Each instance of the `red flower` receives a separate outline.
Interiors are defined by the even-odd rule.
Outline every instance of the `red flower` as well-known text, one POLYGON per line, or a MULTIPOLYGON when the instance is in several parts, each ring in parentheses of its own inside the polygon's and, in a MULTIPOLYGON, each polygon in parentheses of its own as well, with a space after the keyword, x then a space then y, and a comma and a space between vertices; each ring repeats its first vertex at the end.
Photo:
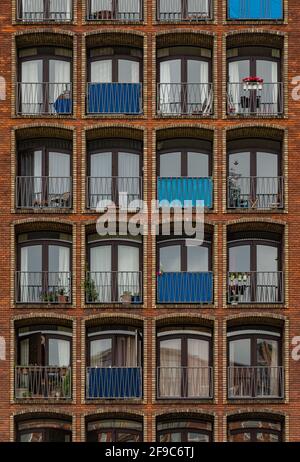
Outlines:
POLYGON ((263 83, 264 80, 262 78, 258 77, 247 77, 243 79, 243 82, 248 83, 263 83))

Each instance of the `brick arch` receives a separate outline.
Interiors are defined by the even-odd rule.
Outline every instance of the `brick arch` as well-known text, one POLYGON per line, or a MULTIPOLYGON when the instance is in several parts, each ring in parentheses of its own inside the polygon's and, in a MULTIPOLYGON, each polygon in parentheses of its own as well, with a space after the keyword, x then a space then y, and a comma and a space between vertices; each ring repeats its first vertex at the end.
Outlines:
POLYGON ((12 223, 16 234, 23 232, 30 231, 36 224, 36 229, 43 230, 60 230, 72 234, 74 223, 66 219, 50 218, 38 217, 34 218, 30 218, 17 220, 12 223))
POLYGON ((212 49, 214 44, 215 33, 210 32, 206 31, 201 31, 186 29, 176 29, 171 29, 158 32, 154 35, 156 39, 156 44, 157 48, 161 48, 179 45, 184 46, 201 46, 212 49))
POLYGON ((154 412, 154 416, 157 418, 163 416, 173 416, 178 415, 189 414, 189 416, 194 415, 198 417, 203 416, 203 417, 208 416, 211 418, 215 418, 217 414, 216 413, 216 412, 201 408, 190 407, 180 408, 179 408, 175 407, 177 408, 172 408, 168 410, 162 410, 154 412))
POLYGON ((273 415, 275 416, 286 417, 288 414, 284 412, 279 409, 273 410, 268 409, 270 408, 259 408, 239 408, 241 409, 236 409, 225 413, 226 418, 231 417, 237 416, 238 417, 243 417, 243 415, 256 414, 263 414, 271 416, 273 415))
POLYGON ((38 322, 43 321, 43 322, 52 321, 50 322, 55 323, 59 324, 61 322, 67 324, 72 327, 74 326, 74 322, 76 322, 76 318, 73 317, 69 315, 63 314, 50 313, 42 312, 39 312, 35 313, 23 314, 15 316, 12 319, 13 326, 16 326, 18 324, 22 325, 22 321, 26 322, 29 321, 34 321, 38 322))
POLYGON ((115 28, 112 30, 96 30, 84 33, 83 35, 85 39, 86 45, 89 48, 96 46, 115 46, 119 45, 132 46, 137 47, 142 49, 143 47, 144 40, 146 36, 145 32, 129 30, 129 31, 123 29, 115 28))
POLYGON ((91 140, 99 138, 108 138, 112 137, 114 138, 119 137, 136 139, 143 142, 143 136, 145 132, 145 127, 136 127, 129 124, 96 124, 98 125, 93 125, 85 128, 85 135, 87 140, 91 140))
POLYGON ((224 320, 227 328, 233 326, 246 324, 254 320, 255 323, 260 324, 267 323, 271 323, 278 326, 283 327, 285 323, 289 319, 284 315, 275 313, 267 312, 261 313, 263 312, 253 312, 251 313, 239 313, 225 317, 224 320))
POLYGON ((20 416, 24 416, 25 419, 27 415, 31 417, 34 416, 38 414, 44 415, 45 414, 49 415, 58 416, 56 415, 65 416, 71 419, 72 420, 73 415, 70 411, 66 411, 63 407, 61 411, 57 409, 53 409, 52 407, 40 407, 42 408, 24 409, 16 411, 12 414, 15 418, 20 416))
POLYGON ((51 45, 67 47, 72 47, 73 43, 73 38, 77 35, 73 32, 64 30, 57 28, 38 28, 33 30, 27 30, 16 32, 14 35, 16 42, 17 47, 25 47, 47 45, 51 45))
POLYGON ((169 325, 175 325, 176 322, 180 322, 180 325, 185 324, 196 324, 201 327, 202 326, 214 327, 214 324, 216 320, 215 316, 209 315, 199 314, 177 313, 179 314, 173 313, 175 314, 158 315, 154 317, 155 325, 156 328, 169 325))
POLYGON ((235 30, 231 31, 225 34, 226 42, 228 48, 243 46, 271 46, 283 49, 284 39, 286 37, 286 33, 282 32, 264 29, 255 29, 251 28, 253 29, 235 30))
POLYGON ((49 123, 41 124, 33 123, 31 124, 27 124, 20 126, 15 126, 13 129, 15 136, 17 140, 29 139, 41 137, 54 138, 62 138, 67 139, 72 141, 75 133, 75 127, 67 127, 60 124, 53 123, 49 123))
POLYGON ((110 323, 117 324, 132 325, 137 325, 142 328, 144 327, 144 322, 145 320, 142 315, 123 313, 103 313, 87 316, 82 322, 84 329, 93 326, 102 325, 104 326, 110 323))
POLYGON ((156 140, 159 141, 168 138, 168 137, 173 138, 200 138, 198 139, 204 138, 210 141, 213 141, 215 132, 215 127, 211 125, 197 124, 198 125, 190 124, 172 124, 166 126, 155 128, 156 140))
POLYGON ((268 138, 273 139, 276 141, 283 141, 284 137, 287 132, 287 128, 274 124, 259 124, 240 124, 233 127, 225 127, 225 130, 227 141, 230 141, 239 138, 268 138))

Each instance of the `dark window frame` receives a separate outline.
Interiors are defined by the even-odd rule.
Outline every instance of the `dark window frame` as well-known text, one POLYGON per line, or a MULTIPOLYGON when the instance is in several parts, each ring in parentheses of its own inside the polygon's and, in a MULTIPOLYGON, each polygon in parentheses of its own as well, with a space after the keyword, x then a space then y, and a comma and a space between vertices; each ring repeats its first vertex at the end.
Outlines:
POLYGON ((257 438, 257 433, 265 433, 272 434, 278 436, 278 442, 283 442, 283 425, 281 421, 274 419, 264 419, 252 417, 250 418, 246 418, 242 420, 235 420, 228 423, 228 438, 230 441, 230 437, 236 435, 248 433, 250 434, 250 440, 246 442, 261 442, 257 438), (281 428, 280 430, 273 429, 269 428, 252 427, 242 427, 231 430, 230 427, 230 423, 237 422, 241 424, 246 421, 255 421, 266 422, 280 424, 281 428))
MULTIPOLYGON (((213 442, 213 426, 211 430, 200 429, 196 427, 195 428, 191 427, 190 428, 182 427, 177 427, 179 428, 175 428, 159 430, 157 429, 156 434, 157 432, 157 438, 158 442, 162 441, 161 437, 166 434, 181 433, 181 442, 188 442, 188 438, 187 437, 188 433, 194 433, 203 434, 207 436, 208 436, 209 442, 213 442)), ((203 420, 193 419, 188 420, 189 424, 190 423, 202 421, 203 423, 203 420)), ((179 417, 175 420, 179 422, 186 421, 187 421, 187 419, 179 418, 179 417)), ((211 424, 213 424, 209 421, 206 421, 211 424)), ((168 422, 167 420, 166 423, 168 422)))
MULTIPOLYGON (((111 83, 118 83, 118 61, 123 60, 137 62, 139 63, 139 83, 143 84, 143 57, 136 57, 129 54, 125 52, 125 48, 131 48, 129 47, 124 47, 124 54, 120 53, 119 47, 115 47, 119 49, 116 54, 112 54, 91 56, 89 52, 88 57, 87 63, 88 70, 87 74, 88 82, 91 82, 91 65, 93 62, 111 60, 112 64, 112 76, 111 83)), ((95 47, 98 48, 100 47, 95 47)), ((106 48, 108 47, 103 47, 106 48)))
MULTIPOLYGON (((181 156, 181 177, 187 177, 188 167, 188 152, 191 152, 207 156, 208 160, 208 176, 212 176, 213 152, 206 149, 194 148, 177 148, 179 149, 173 148, 162 149, 157 151, 157 168, 158 176, 160 176, 160 171, 161 157, 165 154, 169 154, 176 153, 180 152, 181 156)), ((198 141, 201 143, 201 140, 198 141)))
MULTIPOLYGON (((187 272, 187 247, 184 238, 179 239, 170 239, 164 240, 162 239, 157 241, 156 252, 157 270, 159 273, 160 267, 160 249, 163 247, 175 246, 180 245, 181 250, 180 254, 180 258, 181 268, 180 272, 187 272)), ((213 267, 213 244, 211 236, 206 236, 203 242, 202 246, 208 248, 208 271, 211 272, 213 267)))

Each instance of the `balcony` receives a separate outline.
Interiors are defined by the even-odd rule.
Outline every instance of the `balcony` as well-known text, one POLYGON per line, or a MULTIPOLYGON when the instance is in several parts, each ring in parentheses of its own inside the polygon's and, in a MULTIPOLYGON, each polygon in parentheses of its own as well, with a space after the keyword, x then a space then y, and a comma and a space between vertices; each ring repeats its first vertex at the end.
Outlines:
POLYGON ((284 207, 284 179, 282 176, 278 177, 242 177, 237 175, 228 177, 227 183, 228 193, 228 200, 227 204, 229 209, 254 209, 269 210, 280 209, 284 207))
POLYGON ((15 399, 71 399, 71 367, 44 366, 15 366, 15 399))
POLYGON ((213 367, 157 367, 157 397, 161 399, 208 399, 213 397, 213 367))
POLYGON ((213 106, 213 98, 212 83, 159 83, 157 89, 157 108, 158 114, 162 116, 191 115, 208 116, 212 114, 213 106))
POLYGON ((46 271, 32 272, 16 271, 15 278, 15 285, 16 303, 22 303, 55 304, 66 304, 71 303, 71 272, 50 272, 46 271))
POLYGON ((70 115, 72 112, 72 83, 51 83, 47 82, 41 83, 28 83, 18 82, 16 89, 16 111, 18 115, 70 115))
POLYGON ((228 272, 228 303, 233 304, 245 304, 249 303, 264 304, 268 304, 283 303, 284 299, 284 280, 282 271, 262 272, 251 271, 249 272, 228 272))
POLYGON ((250 366, 248 367, 228 367, 228 399, 259 398, 284 398, 284 368, 282 367, 257 366, 257 367, 250 366))
POLYGON ((197 205, 197 201, 203 201, 205 208, 213 208, 213 181, 212 177, 195 178, 191 177, 158 177, 157 182, 157 199, 162 207, 167 202, 172 203, 173 201, 180 202, 183 208, 186 200, 194 207, 197 205))
POLYGON ((209 304, 213 302, 213 272, 162 272, 157 277, 157 303, 198 303, 209 304))
POLYGON ((143 189, 141 177, 87 177, 87 208, 91 209, 95 209, 103 203, 103 201, 110 201, 122 208, 131 209, 137 210, 137 203, 133 202, 142 200, 142 193, 143 189))
POLYGON ((87 399, 119 399, 142 398, 142 367, 87 367, 86 394, 87 399))
POLYGON ((262 83, 261 85, 253 84, 254 85, 243 83, 228 83, 227 92, 227 113, 232 116, 238 115, 251 116, 278 116, 283 114, 283 83, 279 82, 274 83, 262 83))
POLYGON ((23 209, 31 209, 35 208, 46 209, 64 209, 72 207, 72 177, 52 177, 18 176, 16 179, 16 207, 23 209))
POLYGON ((276 1, 272 0, 227 0, 228 4, 228 19, 231 20, 283 20, 283 1, 281 0, 276 1))
POLYGON ((200 22, 204 20, 212 19, 212 0, 199 0, 194 1, 186 0, 182 2, 181 0, 177 1, 171 0, 157 0, 157 20, 163 22, 200 22))
POLYGON ((17 20, 23 22, 72 22, 72 16, 73 0, 31 0, 27 1, 21 0, 17 0, 17 20))
POLYGON ((87 90, 87 114, 116 114, 137 115, 142 114, 142 83, 115 83, 88 83, 87 90))
POLYGON ((87 272, 86 277, 85 284, 86 303, 122 303, 126 305, 131 304, 138 304, 142 303, 142 271, 104 271, 102 272, 87 272))
POLYGON ((116 1, 108 0, 87 0, 87 21, 108 21, 131 22, 135 22, 142 21, 143 17, 143 9, 142 0, 120 0, 116 1))

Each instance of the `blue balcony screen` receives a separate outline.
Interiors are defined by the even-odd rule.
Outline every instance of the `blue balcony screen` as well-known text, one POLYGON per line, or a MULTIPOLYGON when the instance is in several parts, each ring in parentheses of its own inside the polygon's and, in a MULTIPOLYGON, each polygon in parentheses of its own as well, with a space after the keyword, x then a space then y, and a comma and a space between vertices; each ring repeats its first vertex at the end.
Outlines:
POLYGON ((177 272, 169 273, 165 272, 157 277, 157 293, 158 303, 211 303, 213 298, 213 276, 211 272, 204 272, 200 273, 194 272, 177 272))
POLYGON ((90 83, 88 87, 88 113, 104 113, 137 114, 141 113, 141 83, 90 83))
POLYGON ((98 368, 90 368, 88 376, 88 398, 140 398, 142 395, 142 385, 141 370, 139 367, 117 368, 104 368, 100 367, 98 368))
POLYGON ((261 19, 274 20, 278 20, 283 19, 283 0, 228 0, 228 19, 239 19, 243 20, 252 19, 260 20, 261 19))
POLYGON ((212 179, 208 177, 206 178, 188 178, 158 178, 158 186, 157 184, 158 191, 157 196, 159 202, 166 200, 170 202, 175 201, 180 201, 183 207, 184 205, 184 201, 191 201, 193 206, 196 206, 196 201, 204 200, 204 206, 208 208, 212 208, 213 184, 212 179))

